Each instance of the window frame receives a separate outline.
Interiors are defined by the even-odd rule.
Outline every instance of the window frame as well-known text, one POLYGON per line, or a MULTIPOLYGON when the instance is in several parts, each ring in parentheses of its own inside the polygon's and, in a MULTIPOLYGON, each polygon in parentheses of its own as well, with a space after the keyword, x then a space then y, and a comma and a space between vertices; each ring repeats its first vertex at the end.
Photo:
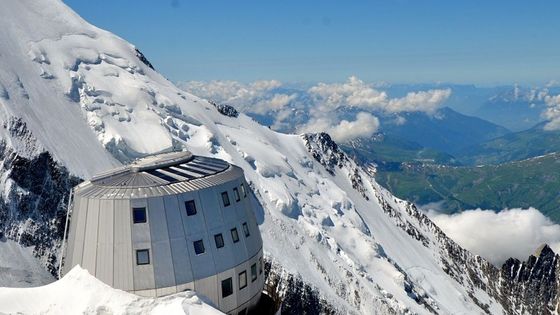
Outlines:
POLYGON ((237 187, 234 187, 233 190, 235 201, 238 202, 242 199, 241 198, 237 187))
POLYGON ((246 270, 243 271, 238 274, 239 288, 239 290, 241 290, 247 287, 248 283, 247 278, 247 274, 246 270), (242 277, 243 276, 245 284, 242 287, 242 280, 241 282, 242 277))
POLYGON ((241 183, 240 185, 242 193, 243 193, 243 198, 246 198, 247 197, 247 193, 246 188, 244 184, 245 183, 241 183))
POLYGON ((136 249, 136 265, 139 266, 146 265, 150 265, 151 261, 150 257, 150 253, 149 249, 136 249), (147 262, 143 262, 141 263, 139 258, 139 254, 144 252, 147 253, 147 262))
POLYGON ((255 263, 251 265, 251 282, 255 282, 257 280, 258 276, 257 268, 257 264, 255 261, 255 263), (254 270, 254 274, 253 272, 254 270))
POLYGON ((219 233, 214 235, 215 245, 217 249, 219 249, 225 247, 225 242, 222 233, 219 233), (221 246, 218 246, 218 238, 221 239, 221 246))
POLYGON ((193 216, 197 214, 197 212, 196 203, 194 199, 192 200, 188 200, 184 202, 185 206, 185 208, 187 216, 193 216), (189 213, 189 208, 188 204, 192 204, 194 211, 194 213, 189 213))
POLYGON ((138 224, 147 223, 148 218, 147 217, 147 211, 146 207, 132 207, 132 212, 133 224, 138 224), (137 211, 143 211, 143 221, 136 221, 136 218, 135 213, 139 212, 137 211))
POLYGON ((248 226, 247 222, 244 222, 242 225, 243 230, 245 237, 249 237, 250 235, 249 227, 248 226))
POLYGON ((223 206, 226 207, 230 206, 231 204, 228 193, 227 191, 223 191, 221 194, 223 206))
POLYGON ((233 282, 232 277, 230 277, 221 281, 221 288, 222 298, 225 298, 229 296, 233 295, 233 290, 234 292, 233 286, 233 282), (226 284, 229 283, 229 292, 226 296, 225 293, 224 288, 224 284, 226 284))
POLYGON ((236 227, 235 227, 231 229, 230 232, 232 239, 233 243, 238 243, 240 240, 237 229, 236 227), (235 232, 235 236, 234 238, 234 234, 235 232))
POLYGON ((198 240, 194 241, 193 242, 193 246, 196 256, 204 254, 206 252, 204 244, 203 239, 198 240), (198 253, 197 250, 197 245, 195 244, 201 244, 202 248, 202 252, 198 253))

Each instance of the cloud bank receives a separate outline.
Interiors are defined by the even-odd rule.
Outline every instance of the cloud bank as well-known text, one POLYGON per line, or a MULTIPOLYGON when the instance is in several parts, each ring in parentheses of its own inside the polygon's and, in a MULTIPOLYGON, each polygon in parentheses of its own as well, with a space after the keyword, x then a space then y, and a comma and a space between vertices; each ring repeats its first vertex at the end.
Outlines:
POLYGON ((491 210, 470 210, 451 215, 443 214, 430 210, 426 213, 446 234, 459 244, 470 251, 487 259, 498 267, 509 258, 513 257, 525 261, 541 244, 546 243, 556 252, 560 253, 560 225, 554 223, 535 208, 528 209, 506 209, 497 213, 491 210))
MULTIPOLYGON (((318 83, 308 88, 288 86, 276 80, 265 80, 248 83, 243 83, 236 81, 215 81, 203 82, 199 81, 179 82, 179 86, 188 92, 202 97, 211 99, 219 103, 226 103, 234 106, 239 110, 247 114, 266 116, 272 121, 271 128, 286 132, 328 132, 336 141, 343 142, 357 138, 370 136, 379 129, 379 120, 374 113, 395 114, 405 112, 424 112, 431 115, 448 99, 451 93, 451 89, 436 89, 408 93, 404 97, 392 98, 384 91, 380 90, 382 86, 364 82, 355 76, 350 76, 346 82, 340 83, 318 83), (341 109, 349 109, 349 112, 341 109)), ((401 119, 401 123, 406 123, 405 119, 401 119)))

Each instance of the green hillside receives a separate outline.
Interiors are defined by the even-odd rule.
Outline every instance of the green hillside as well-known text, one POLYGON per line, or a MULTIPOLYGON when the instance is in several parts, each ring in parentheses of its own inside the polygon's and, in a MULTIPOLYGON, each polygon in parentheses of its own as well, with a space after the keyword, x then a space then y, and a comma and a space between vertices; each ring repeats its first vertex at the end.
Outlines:
POLYGON ((477 145, 466 148, 456 153, 456 157, 460 160, 462 164, 469 165, 498 164, 506 162, 522 160, 554 152, 560 152, 560 131, 544 131, 542 123, 528 130, 509 134, 477 145))
POLYGON ((433 202, 441 202, 443 210, 450 213, 472 208, 497 209, 520 207, 525 208, 532 206, 538 209, 556 222, 560 222, 560 152, 527 160, 507 163, 499 165, 492 165, 476 167, 459 167, 412 163, 405 163, 397 170, 379 169, 376 177, 379 183, 386 187, 397 196, 414 202, 421 205, 433 202))

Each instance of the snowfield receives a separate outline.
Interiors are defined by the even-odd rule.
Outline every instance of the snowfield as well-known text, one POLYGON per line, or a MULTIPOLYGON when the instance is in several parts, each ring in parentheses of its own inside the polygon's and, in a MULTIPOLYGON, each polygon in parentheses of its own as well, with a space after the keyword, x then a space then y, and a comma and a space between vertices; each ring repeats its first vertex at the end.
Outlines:
MULTIPOLYGON (((243 114, 227 116, 219 112, 213 104, 180 90, 141 60, 135 47, 116 36, 88 24, 59 0, 5 0, 0 11, 0 121, 5 125, 0 130, 1 142, 14 153, 31 159, 46 151, 73 174, 86 179, 98 172, 149 154, 187 149, 195 154, 223 159, 242 168, 261 207, 257 206, 257 215, 268 259, 288 273, 297 276, 319 292, 321 298, 338 312, 356 314, 464 314, 503 313, 501 304, 482 289, 489 281, 482 268, 492 268, 485 261, 462 250, 410 204, 396 198, 376 183, 372 172, 360 168, 343 154, 327 135, 288 135, 272 131, 243 114), (23 133, 6 126, 15 119, 21 119, 30 133, 23 133)), ((79 270, 74 270, 69 276, 46 287, 31 289, 0 289, 0 313, 77 313, 82 312, 117 313, 143 311, 164 314, 175 312, 213 314, 191 292, 152 301, 110 289, 79 270)), ((26 193, 12 181, 10 165, 3 165, 0 175, 0 188, 7 203, 13 191, 26 193)), ((22 231, 26 222, 13 222, 22 231)))
POLYGON ((51 284, 39 287, 27 288, 0 288, 0 314, 50 314, 54 315, 65 314, 101 314, 105 315, 116 314, 139 314, 168 315, 177 314, 200 315, 211 315, 224 314, 207 304, 192 291, 184 292, 160 298, 144 298, 122 291, 111 288, 90 275, 87 271, 76 266, 62 279, 51 284))

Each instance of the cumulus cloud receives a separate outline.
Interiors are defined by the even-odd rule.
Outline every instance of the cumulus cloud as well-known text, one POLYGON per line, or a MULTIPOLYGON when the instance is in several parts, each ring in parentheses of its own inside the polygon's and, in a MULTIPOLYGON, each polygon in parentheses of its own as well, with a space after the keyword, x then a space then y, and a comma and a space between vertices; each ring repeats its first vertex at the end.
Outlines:
POLYGON ((451 89, 434 89, 426 91, 414 92, 410 92, 404 97, 391 99, 386 92, 377 90, 373 84, 368 84, 354 76, 351 76, 346 83, 335 83, 331 84, 321 83, 308 89, 308 93, 313 97, 318 105, 325 108, 335 109, 341 107, 348 106, 381 111, 388 113, 413 112, 420 112, 433 113, 448 99, 451 94, 451 89))
MULTIPOLYGON (((395 114, 406 112, 424 112, 431 115, 450 97, 451 89, 434 89, 426 91, 411 92, 400 98, 390 98, 387 92, 380 90, 387 86, 367 83, 352 75, 347 81, 340 83, 318 83, 306 89, 300 86, 288 87, 281 82, 274 80, 263 80, 250 83, 243 83, 236 81, 212 81, 206 82, 194 81, 177 83, 186 91, 204 98, 208 98, 220 103, 226 103, 232 105, 244 113, 259 115, 266 118, 274 129, 287 132, 328 132, 335 140, 343 142, 359 137, 370 136, 379 129, 379 121, 373 113, 380 112, 395 114), (350 109, 350 112, 339 110, 343 108, 350 109), (351 115, 355 115, 355 120, 349 119, 351 115)), ((407 122, 404 117, 397 116, 397 123, 403 124, 407 122)))
POLYGON ((543 113, 543 117, 549 121, 544 127, 545 130, 560 130, 560 95, 552 96, 547 94, 544 98, 545 103, 547 107, 543 113))
POLYGON ((525 261, 540 245, 547 243, 557 254, 560 249, 560 225, 554 223, 535 208, 528 209, 507 209, 496 213, 491 210, 470 210, 451 215, 443 214, 433 211, 427 211, 428 216, 450 237, 466 249, 487 259, 498 267, 509 258, 513 257, 525 261))
POLYGON ((303 126, 299 131, 303 133, 308 132, 319 132, 324 131, 330 134, 335 141, 340 142, 344 142, 356 138, 370 136, 379 129, 379 122, 378 118, 366 112, 361 112, 356 115, 356 120, 350 121, 344 119, 337 123, 327 118, 312 119, 309 123, 303 126))

